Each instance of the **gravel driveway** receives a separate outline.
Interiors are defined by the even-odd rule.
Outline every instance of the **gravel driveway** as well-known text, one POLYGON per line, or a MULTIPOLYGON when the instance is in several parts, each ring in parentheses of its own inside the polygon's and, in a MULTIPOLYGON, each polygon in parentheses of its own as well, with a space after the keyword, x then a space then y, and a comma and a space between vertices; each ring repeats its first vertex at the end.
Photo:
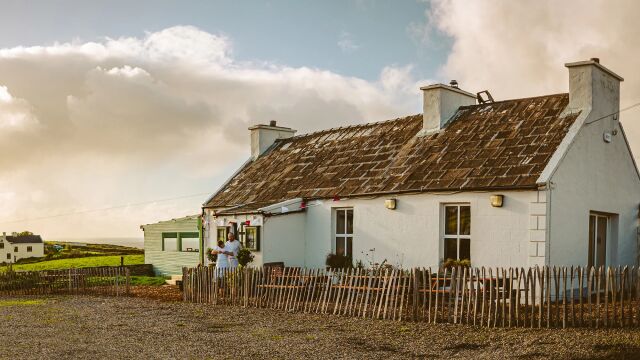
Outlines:
POLYGON ((159 301, 142 298, 84 297, 0 298, 0 359, 94 359, 99 358, 122 359, 142 359, 263 358, 298 359, 305 358, 322 359, 463 358, 486 359, 508 358, 519 359, 549 358, 562 359, 640 359, 640 330, 558 330, 488 329, 451 325, 434 325, 285 313, 262 309, 245 309, 159 301))

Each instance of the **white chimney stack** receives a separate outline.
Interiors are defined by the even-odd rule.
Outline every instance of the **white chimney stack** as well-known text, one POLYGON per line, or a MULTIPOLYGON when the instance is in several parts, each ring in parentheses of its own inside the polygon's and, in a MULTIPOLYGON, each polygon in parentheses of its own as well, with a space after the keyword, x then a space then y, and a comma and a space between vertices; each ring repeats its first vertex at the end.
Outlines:
POLYGON ((476 95, 462 90, 457 87, 457 83, 455 80, 451 82, 452 86, 441 84, 435 84, 419 88, 423 91, 423 127, 422 134, 426 135, 436 132, 445 127, 460 106, 476 105, 476 95))
POLYGON ((277 126, 276 121, 272 120, 269 125, 256 125, 249 128, 251 137, 251 155, 253 160, 257 159, 262 154, 278 139, 288 138, 293 137, 296 131, 290 128, 277 126))
POLYGON ((574 110, 590 111, 591 115, 596 118, 611 114, 619 110, 620 96, 620 82, 624 80, 623 78, 612 71, 601 65, 598 58, 593 58, 587 61, 582 61, 564 64, 569 70, 569 109, 574 110))

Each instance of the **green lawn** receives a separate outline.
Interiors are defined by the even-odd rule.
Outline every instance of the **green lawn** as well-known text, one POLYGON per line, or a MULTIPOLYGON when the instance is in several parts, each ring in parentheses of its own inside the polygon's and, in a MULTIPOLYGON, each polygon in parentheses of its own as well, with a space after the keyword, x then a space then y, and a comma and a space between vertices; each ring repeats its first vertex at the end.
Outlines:
MULTIPOLYGON (((17 264, 13 266, 13 270, 35 271, 61 269, 94 267, 105 266, 120 266, 120 256, 91 256, 93 257, 73 258, 63 259, 44 261, 35 263, 21 264, 17 264)), ((124 264, 127 265, 144 264, 144 255, 124 255, 124 264)))

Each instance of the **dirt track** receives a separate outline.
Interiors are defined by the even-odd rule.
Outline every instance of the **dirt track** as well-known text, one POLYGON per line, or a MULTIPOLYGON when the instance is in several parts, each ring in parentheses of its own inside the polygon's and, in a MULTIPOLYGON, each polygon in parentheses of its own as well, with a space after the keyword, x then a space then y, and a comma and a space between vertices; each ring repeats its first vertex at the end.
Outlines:
POLYGON ((640 359, 640 330, 559 330, 485 329, 454 325, 434 325, 285 313, 271 310, 231 308, 151 300, 144 298, 84 297, 19 298, 0 298, 0 359, 31 359, 52 358, 56 359, 135 358, 277 358, 298 359, 302 358, 325 359, 348 358, 368 359, 415 358, 533 359, 544 358, 567 359, 640 359))

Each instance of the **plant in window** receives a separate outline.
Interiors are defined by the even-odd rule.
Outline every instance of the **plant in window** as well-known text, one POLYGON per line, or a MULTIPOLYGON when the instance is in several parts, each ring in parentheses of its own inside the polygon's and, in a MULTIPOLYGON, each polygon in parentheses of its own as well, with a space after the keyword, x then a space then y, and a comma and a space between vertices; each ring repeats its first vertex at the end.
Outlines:
POLYGON ((450 269, 460 267, 464 268, 467 267, 467 268, 471 267, 471 265, 470 260, 466 259, 462 260, 458 260, 449 258, 443 261, 442 262, 442 268, 446 269, 450 269))
POLYGON ((327 267, 332 268, 338 268, 342 269, 349 268, 353 268, 352 257, 340 254, 335 254, 331 253, 327 255, 325 263, 327 267))
POLYGON ((238 251, 238 253, 237 257, 238 263, 241 267, 244 267, 250 263, 254 260, 254 256, 249 249, 243 248, 238 251))

